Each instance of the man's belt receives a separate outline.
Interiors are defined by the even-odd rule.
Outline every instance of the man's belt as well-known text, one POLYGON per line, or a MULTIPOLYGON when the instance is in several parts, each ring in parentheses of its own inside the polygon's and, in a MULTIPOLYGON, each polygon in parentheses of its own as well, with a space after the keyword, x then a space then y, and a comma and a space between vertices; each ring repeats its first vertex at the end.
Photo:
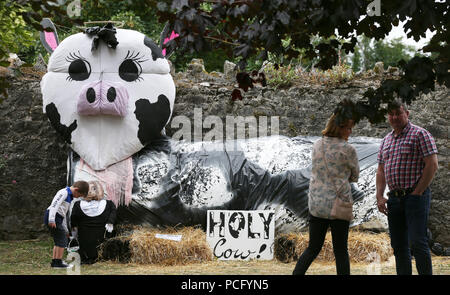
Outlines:
POLYGON ((410 194, 415 189, 411 188, 407 188, 409 189, 396 189, 388 192, 387 195, 390 197, 404 197, 410 194))

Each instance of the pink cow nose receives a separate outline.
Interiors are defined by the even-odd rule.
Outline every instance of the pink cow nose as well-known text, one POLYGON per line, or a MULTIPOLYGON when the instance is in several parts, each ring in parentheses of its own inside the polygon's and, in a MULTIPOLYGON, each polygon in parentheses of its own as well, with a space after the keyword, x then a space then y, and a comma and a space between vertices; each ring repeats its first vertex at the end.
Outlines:
POLYGON ((80 115, 110 115, 124 117, 127 113, 129 99, 127 90, 121 83, 99 80, 84 86, 81 90, 77 106, 77 110, 80 115))

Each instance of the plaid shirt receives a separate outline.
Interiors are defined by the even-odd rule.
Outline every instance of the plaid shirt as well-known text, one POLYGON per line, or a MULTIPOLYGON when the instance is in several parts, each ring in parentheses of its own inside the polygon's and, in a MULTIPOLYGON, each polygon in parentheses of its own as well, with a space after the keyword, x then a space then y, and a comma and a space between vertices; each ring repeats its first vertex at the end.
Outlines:
POLYGON ((438 153, 434 139, 428 131, 418 126, 412 124, 409 120, 408 123, 399 135, 395 135, 393 130, 382 141, 378 155, 378 163, 384 164, 384 171, 386 181, 390 190, 399 189, 406 189, 414 187, 422 175, 422 172, 425 165, 423 158, 438 153))

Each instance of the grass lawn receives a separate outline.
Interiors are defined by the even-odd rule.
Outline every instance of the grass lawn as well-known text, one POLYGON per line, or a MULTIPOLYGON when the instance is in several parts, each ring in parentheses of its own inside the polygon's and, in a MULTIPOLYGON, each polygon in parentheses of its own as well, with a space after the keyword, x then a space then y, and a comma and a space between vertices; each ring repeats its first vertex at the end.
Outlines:
MULTIPOLYGON (((221 261, 217 260, 208 262, 169 266, 147 265, 109 261, 98 262, 92 265, 81 265, 79 271, 81 275, 290 275, 295 266, 295 262, 284 263, 274 259, 270 261, 221 261)), ((0 275, 66 275, 67 271, 50 268, 52 246, 52 239, 18 241, 0 241, 0 275)), ((395 264, 392 256, 391 259, 378 265, 366 263, 351 263, 351 273, 360 275, 373 274, 395 274, 395 264)), ((336 274, 334 262, 314 261, 306 274, 327 275, 332 275, 336 274)), ((437 275, 450 275, 450 257, 443 257, 433 256, 433 272, 437 275)), ((414 264, 412 273, 417 274, 414 264)))

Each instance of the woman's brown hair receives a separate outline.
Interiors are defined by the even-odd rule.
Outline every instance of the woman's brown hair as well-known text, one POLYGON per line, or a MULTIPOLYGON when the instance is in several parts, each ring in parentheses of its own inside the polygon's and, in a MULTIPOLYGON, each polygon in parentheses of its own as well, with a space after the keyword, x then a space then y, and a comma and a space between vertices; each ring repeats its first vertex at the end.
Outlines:
POLYGON ((355 117, 355 106, 353 102, 349 99, 345 99, 341 102, 340 102, 329 119, 324 130, 321 132, 323 136, 334 137, 341 137, 340 133, 341 129, 348 125, 348 123, 352 122, 354 126, 356 122, 355 117))

